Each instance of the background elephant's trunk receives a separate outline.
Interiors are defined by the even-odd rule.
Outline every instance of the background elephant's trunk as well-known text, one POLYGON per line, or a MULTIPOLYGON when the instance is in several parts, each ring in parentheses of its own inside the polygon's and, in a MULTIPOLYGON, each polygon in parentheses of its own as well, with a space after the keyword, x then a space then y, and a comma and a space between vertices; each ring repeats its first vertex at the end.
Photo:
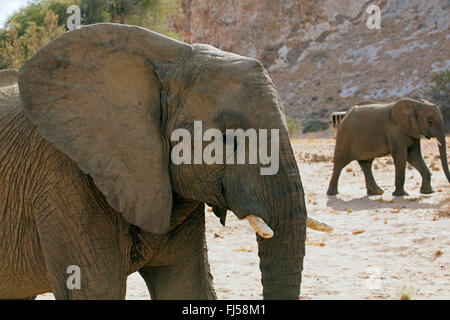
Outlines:
POLYGON ((268 221, 274 232, 274 237, 270 239, 265 239, 258 237, 260 263, 264 299, 298 299, 300 294, 301 276, 305 251, 306 219, 307 215, 304 200, 304 195, 300 177, 288 138, 284 138, 280 147, 280 170, 278 174, 269 185, 272 192, 271 206, 275 212, 271 213, 272 221, 268 221))
POLYGON ((442 133, 437 138, 440 144, 439 149, 442 166, 448 181, 450 184, 450 174, 448 166, 447 155, 446 148, 447 148, 445 135, 446 134, 442 133))

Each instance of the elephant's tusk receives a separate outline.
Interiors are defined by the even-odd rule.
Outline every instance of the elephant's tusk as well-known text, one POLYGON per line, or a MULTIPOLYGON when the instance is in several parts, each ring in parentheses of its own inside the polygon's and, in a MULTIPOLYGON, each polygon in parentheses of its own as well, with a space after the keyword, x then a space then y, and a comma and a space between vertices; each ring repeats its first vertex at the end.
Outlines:
POLYGON ((253 215, 247 215, 246 218, 250 225, 255 231, 258 235, 264 238, 268 239, 273 237, 274 233, 270 227, 265 223, 263 219, 257 216, 253 215))
POLYGON ((316 219, 309 217, 307 219, 307 227, 308 227, 315 230, 323 232, 331 232, 333 231, 333 227, 316 219))

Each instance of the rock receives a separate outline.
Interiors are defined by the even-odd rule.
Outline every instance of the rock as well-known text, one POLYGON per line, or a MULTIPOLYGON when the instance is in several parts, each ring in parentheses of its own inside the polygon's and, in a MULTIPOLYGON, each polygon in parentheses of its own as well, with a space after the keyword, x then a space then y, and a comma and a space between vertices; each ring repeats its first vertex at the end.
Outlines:
POLYGON ((381 11, 381 30, 369 30, 366 25, 369 15, 366 10, 370 2, 355 0, 334 0, 317 1, 313 0, 224 0, 220 1, 200 0, 182 0, 183 19, 176 26, 184 41, 191 43, 208 43, 224 50, 260 59, 268 70, 277 87, 288 115, 302 119, 313 112, 321 114, 323 120, 328 121, 332 112, 346 110, 361 100, 392 100, 401 96, 417 97, 422 96, 434 73, 449 68, 450 37, 448 36, 450 7, 447 1, 437 0, 419 1, 386 0, 378 1, 381 11))

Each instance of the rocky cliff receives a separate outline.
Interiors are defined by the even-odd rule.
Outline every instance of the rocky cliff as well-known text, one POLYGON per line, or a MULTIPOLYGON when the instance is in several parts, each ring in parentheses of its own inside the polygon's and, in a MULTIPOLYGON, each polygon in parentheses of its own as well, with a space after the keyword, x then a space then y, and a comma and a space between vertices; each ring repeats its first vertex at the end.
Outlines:
POLYGON ((377 1, 343 0, 182 0, 183 19, 176 24, 179 33, 189 43, 208 43, 221 49, 256 58, 262 61, 276 84, 288 115, 299 118, 304 125, 313 120, 321 119, 327 122, 332 111, 346 110, 358 101, 370 99, 379 100, 389 100, 404 96, 413 97, 423 96, 433 74, 450 68, 450 35, 449 30, 450 0, 387 0, 377 1), (372 4, 377 4, 381 10, 381 29, 368 29, 367 21, 371 14, 365 11, 372 4))

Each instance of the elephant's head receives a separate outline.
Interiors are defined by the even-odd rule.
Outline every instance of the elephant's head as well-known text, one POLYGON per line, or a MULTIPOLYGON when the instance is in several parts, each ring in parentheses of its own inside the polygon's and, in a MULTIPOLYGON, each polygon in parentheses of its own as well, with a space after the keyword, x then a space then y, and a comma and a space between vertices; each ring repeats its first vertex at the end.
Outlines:
POLYGON ((442 166, 448 181, 450 182, 450 176, 447 159, 446 146, 446 139, 445 135, 443 115, 440 107, 425 100, 424 99, 416 100, 404 98, 397 101, 392 105, 391 114, 392 119, 402 128, 405 133, 412 137, 420 139, 421 136, 425 136, 428 140, 433 137, 437 139, 439 145, 439 149, 442 166))
MULTIPOLYGON (((19 84, 24 107, 42 135, 71 157, 83 171, 90 175, 111 206, 122 214, 125 220, 149 232, 162 233, 168 230, 173 191, 185 198, 200 201, 231 210, 240 218, 248 217, 260 235, 270 237, 272 229, 275 235, 270 239, 258 238, 264 293, 264 298, 295 299, 299 297, 307 217, 301 180, 289 139, 280 99, 267 73, 258 61, 222 51, 206 45, 188 45, 138 27, 112 24, 98 24, 67 32, 36 53, 20 70, 19 84), (193 158, 193 164, 175 164, 170 157, 179 142, 171 140, 180 132, 190 134, 195 141, 195 121, 202 120, 203 131, 212 128, 217 129, 215 139, 233 149, 241 148, 234 139, 226 139, 226 129, 277 129, 279 137, 271 150, 279 149, 278 170, 272 175, 261 175, 261 164, 208 164, 193 158)), ((197 148, 192 140, 191 150, 197 148)))

